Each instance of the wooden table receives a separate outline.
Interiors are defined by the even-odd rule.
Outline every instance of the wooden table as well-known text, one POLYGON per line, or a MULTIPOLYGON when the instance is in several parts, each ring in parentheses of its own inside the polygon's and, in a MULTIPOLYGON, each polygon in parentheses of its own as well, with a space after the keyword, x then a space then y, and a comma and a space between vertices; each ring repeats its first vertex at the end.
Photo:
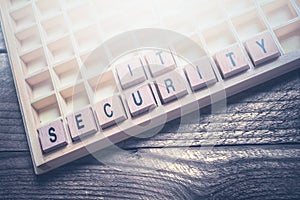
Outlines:
POLYGON ((210 107, 203 109, 201 117, 190 116, 190 120, 178 127, 179 119, 172 121, 166 125, 161 132, 149 138, 132 138, 117 145, 125 150, 123 155, 116 154, 108 155, 105 164, 100 162, 91 155, 43 175, 38 176, 34 174, 19 107, 2 33, 0 33, 0 199, 32 199, 36 198, 63 199, 245 199, 300 199, 300 99, 300 70, 292 72, 244 92, 228 99, 227 109, 217 114, 210 114, 210 107), (211 141, 211 136, 216 145, 212 148, 206 148, 200 145, 211 141))

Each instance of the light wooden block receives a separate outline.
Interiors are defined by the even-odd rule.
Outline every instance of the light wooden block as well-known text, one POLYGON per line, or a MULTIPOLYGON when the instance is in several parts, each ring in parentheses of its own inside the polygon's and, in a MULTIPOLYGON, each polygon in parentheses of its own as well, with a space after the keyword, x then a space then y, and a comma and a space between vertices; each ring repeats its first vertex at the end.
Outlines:
POLYGON ((217 82, 215 75, 210 62, 208 58, 206 57, 202 59, 194 62, 192 64, 188 64, 188 65, 184 67, 184 71, 186 76, 193 91, 195 91, 202 88, 206 86, 212 85, 213 83, 217 82))
POLYGON ((62 120, 58 120, 53 122, 38 129, 39 137, 42 149, 44 152, 48 152, 62 146, 67 144, 66 133, 63 124, 62 120))
POLYGON ((130 60, 121 64, 116 65, 116 69, 118 77, 120 81, 121 85, 123 89, 126 89, 142 82, 146 80, 146 78, 144 70, 141 62, 139 58, 137 57, 135 57, 130 60))
POLYGON ((126 94, 126 98, 130 113, 134 117, 141 114, 146 112, 156 107, 156 102, 153 95, 151 90, 148 84, 146 85, 144 85, 138 88, 133 91, 131 91, 126 94))
POLYGON ((183 96, 187 94, 187 89, 186 89, 184 81, 181 75, 176 71, 171 71, 173 72, 169 72, 169 73, 157 78, 155 82, 162 101, 164 104, 176 99, 178 99, 183 96))
POLYGON ((269 32, 265 32, 246 41, 245 43, 245 47, 251 59, 255 66, 259 65, 270 60, 272 60, 280 56, 280 54, 279 50, 277 46, 272 38, 271 34, 269 32))
POLYGON ((118 95, 114 95, 114 96, 109 97, 101 101, 94 106, 94 110, 97 117, 98 124, 99 124, 102 129, 103 127, 103 129, 121 122, 128 118, 127 117, 125 113, 123 105, 119 96, 118 95))
POLYGON ((90 134, 96 133, 98 129, 97 128, 97 127, 93 113, 94 112, 90 109, 92 108, 86 108, 82 110, 74 113, 70 115, 66 118, 70 132, 71 137, 73 140, 77 140, 81 137, 83 137, 90 134))
POLYGON ((217 63, 223 78, 227 78, 237 74, 250 68, 249 67, 249 66, 242 51, 240 47, 237 44, 230 47, 229 48, 216 53, 215 55, 215 59, 217 63))
POLYGON ((151 75, 154 77, 156 77, 174 69, 175 69, 176 65, 175 61, 171 53, 172 52, 162 51, 150 51, 152 52, 148 52, 145 56, 145 58, 150 69, 151 75))

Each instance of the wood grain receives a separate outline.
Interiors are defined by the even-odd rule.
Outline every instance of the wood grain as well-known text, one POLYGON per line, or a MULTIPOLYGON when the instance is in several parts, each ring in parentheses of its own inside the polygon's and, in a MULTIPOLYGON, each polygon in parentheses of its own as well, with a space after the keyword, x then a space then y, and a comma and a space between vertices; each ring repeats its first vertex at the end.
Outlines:
POLYGON ((211 114, 210 107, 202 109, 200 118, 192 114, 178 127, 180 119, 174 120, 164 126, 160 133, 147 138, 132 138, 117 145, 124 150, 120 154, 116 153, 101 157, 102 164, 91 155, 38 177, 34 174, 11 72, 2 36, 0 32, 0 79, 0 199, 156 199, 300 199, 300 164, 299 160, 300 152, 300 122, 299 118, 300 110, 300 96, 299 92, 300 84, 300 70, 295 71, 229 98, 227 109, 217 114, 211 114), (209 147, 205 148, 202 144, 214 144, 214 148, 209 147))
POLYGON ((0 28, 0 53, 6 53, 7 52, 6 49, 4 38, 4 36, 2 32, 1 25, 0 28))
POLYGON ((246 199, 296 199, 300 196, 299 174, 299 145, 272 145, 262 146, 253 146, 216 147, 212 150, 193 148, 186 150, 178 148, 170 148, 167 152, 160 149, 141 149, 131 152, 127 157, 112 156, 111 161, 117 157, 115 162, 104 165, 91 157, 85 158, 38 177, 33 174, 31 163, 28 152, 20 152, 0 153, 0 159, 6 161, 0 163, 1 188, 0 195, 4 198, 31 199, 35 198, 68 199, 246 199), (176 162, 170 162, 172 151, 176 151, 177 158, 176 162), (154 166, 148 163, 157 163, 154 166))

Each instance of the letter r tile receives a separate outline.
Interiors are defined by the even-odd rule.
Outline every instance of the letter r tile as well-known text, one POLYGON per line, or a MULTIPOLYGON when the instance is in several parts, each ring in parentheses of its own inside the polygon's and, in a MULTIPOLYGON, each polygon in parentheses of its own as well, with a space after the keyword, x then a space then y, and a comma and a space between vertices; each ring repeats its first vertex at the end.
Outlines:
POLYGON ((97 125, 96 125, 94 116, 92 111, 91 108, 87 108, 80 111, 74 113, 70 115, 66 118, 68 125, 70 133, 72 139, 75 140, 79 139, 79 138, 89 134, 92 134, 97 132, 97 125))
POLYGON ((183 78, 178 71, 173 71, 159 77, 155 80, 158 91, 161 99, 164 104, 176 99, 178 99, 181 97, 182 97, 187 94, 187 90, 183 78))

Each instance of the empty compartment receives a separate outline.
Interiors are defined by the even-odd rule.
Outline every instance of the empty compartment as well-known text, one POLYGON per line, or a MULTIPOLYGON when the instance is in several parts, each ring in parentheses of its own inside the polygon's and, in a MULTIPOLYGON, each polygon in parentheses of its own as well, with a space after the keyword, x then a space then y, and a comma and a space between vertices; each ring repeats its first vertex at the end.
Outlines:
MULTIPOLYGON (((128 13, 127 14, 126 18, 130 23, 128 24, 130 29, 135 29, 148 27, 152 27, 156 25, 158 26, 159 24, 159 19, 157 15, 155 14, 151 8, 153 7, 153 2, 149 1, 145 1, 141 2, 139 1, 135 1, 137 2, 130 2, 134 4, 133 5, 137 3, 139 4, 139 9, 133 10, 131 6, 128 7, 126 11, 124 8, 124 12, 128 13)), ((182 24, 180 25, 185 25, 183 24, 182 24)))
POLYGON ((268 2, 272 1, 274 0, 256 0, 256 2, 258 2, 260 4, 264 4, 268 2))
POLYGON ((207 27, 213 26, 214 24, 218 23, 223 20, 225 19, 224 13, 217 3, 206 3, 200 8, 199 9, 199 14, 196 21, 197 24, 200 29, 203 29, 207 27))
POLYGON ((40 46, 41 46, 40 34, 38 29, 36 25, 35 25, 16 33, 15 35, 17 39, 17 46, 19 50, 19 51, 23 52, 30 49, 36 48, 40 46))
POLYGON ((70 10, 68 13, 69 18, 71 22, 73 30, 77 30, 86 26, 94 23, 94 19, 95 17, 93 15, 94 11, 92 9, 89 5, 82 5, 84 6, 79 6, 70 10))
POLYGON ((26 27, 28 27, 34 24, 35 23, 35 19, 34 12, 32 6, 32 4, 29 4, 25 6, 11 12, 10 14, 13 20, 13 24, 16 31, 20 30, 26 27))
POLYGON ((295 0, 296 4, 298 7, 299 10, 300 8, 300 0, 295 0))
POLYGON ((202 57, 206 55, 206 54, 202 46, 200 39, 198 35, 194 34, 189 39, 181 38, 181 40, 176 41, 172 43, 171 51, 174 53, 173 55, 176 61, 177 66, 179 64, 178 61, 182 59, 178 59, 178 56, 191 62, 194 61, 198 60, 202 57))
MULTIPOLYGON (((72 7, 77 7, 82 6, 89 1, 77 0, 65 0, 64 3, 65 3, 65 7, 69 9, 74 8, 72 7)), ((94 2, 93 0, 92 2, 94 2)))
POLYGON ((58 88, 65 87, 65 86, 70 84, 74 85, 79 81, 82 79, 78 64, 76 59, 72 59, 72 60, 66 62, 53 67, 55 74, 54 79, 55 77, 55 82, 58 88))
POLYGON ((61 90, 60 93, 62 100, 62 108, 65 115, 67 115, 76 111, 80 110, 90 104, 89 99, 87 93, 85 89, 84 83, 80 83, 71 87, 61 90))
POLYGON ((61 115, 60 111, 55 94, 53 94, 49 96, 34 102, 32 102, 33 111, 37 126, 39 126, 53 121, 59 118, 61 115))
POLYGON ((106 18, 100 19, 98 23, 101 25, 101 30, 103 34, 104 40, 106 40, 112 37, 122 33, 130 30, 130 26, 129 23, 126 18, 127 16, 127 15, 121 12, 120 12, 106 18))
POLYGON ((263 21, 260 16, 255 9, 251 11, 246 13, 235 17, 235 18, 232 19, 232 21, 239 36, 241 40, 244 40, 248 38, 252 37, 257 34, 267 29, 263 21))
POLYGON ((254 6, 254 5, 252 0, 223 0, 223 4, 225 8, 226 11, 230 14, 232 14, 243 11, 250 8, 254 6))
POLYGON ((214 53, 236 42, 232 32, 229 27, 227 23, 224 23, 226 22, 215 25, 215 26, 210 28, 203 31, 203 35, 208 49, 211 53, 214 53))
POLYGON ((61 14, 43 21, 41 23, 44 31, 47 38, 47 41, 53 40, 63 36, 64 35, 68 33, 68 27, 65 19, 63 15, 61 14))
POLYGON ((89 54, 86 54, 82 56, 81 57, 82 62, 86 69, 87 75, 89 77, 94 76, 98 74, 100 74, 107 70, 110 66, 110 61, 106 53, 103 48, 99 48, 89 54))
POLYGON ((40 73, 39 73, 26 79, 26 81, 28 85, 28 90, 30 95, 32 99, 34 99, 48 95, 53 92, 54 89, 52 81, 50 74, 48 70, 47 70, 40 73))
MULTIPOLYGON (((131 1, 129 2, 125 2, 121 0, 115 0, 113 1, 91 1, 91 5, 97 10, 97 15, 101 17, 100 18, 104 17, 104 18, 112 15, 130 7, 132 8, 132 4, 133 6, 135 2, 131 1), (107 9, 108 8, 110 9, 107 9)), ((147 1, 143 1, 143 5, 149 5, 147 1)), ((69 0, 67 1, 72 1, 73 3, 73 0, 69 0)), ((151 8, 151 6, 148 7, 151 8)), ((135 5, 137 5, 136 3, 135 5)))
POLYGON ((93 103, 99 102, 101 100, 111 96, 116 93, 118 93, 118 91, 114 76, 112 71, 108 71, 100 75, 95 77, 89 80, 88 81, 89 84, 93 93, 92 100, 93 98, 93 103))
POLYGON ((66 36, 66 37, 59 39, 47 45, 50 52, 51 58, 50 56, 51 62, 52 63, 57 63, 70 59, 72 56, 73 58, 75 54, 73 50, 73 46, 69 36, 66 36))
POLYGON ((177 13, 173 15, 169 15, 163 19, 164 24, 164 28, 169 29, 173 31, 179 32, 179 33, 187 35, 187 36, 191 34, 196 31, 196 28, 194 24, 190 22, 191 18, 188 16, 184 16, 179 18, 175 20, 173 19, 176 18, 178 16, 180 16, 180 13, 177 13))
POLYGON ((61 4, 59 0, 50 0, 52 1, 38 0, 36 4, 40 12, 40 14, 43 18, 54 15, 60 12, 61 10, 61 4))
POLYGON ((21 56, 21 63, 23 67, 23 71, 25 75, 28 75, 35 72, 40 71, 46 68, 47 67, 47 63, 44 52, 43 48, 39 48, 35 50, 25 54, 21 56))
POLYGON ((284 23, 298 16, 295 10, 291 4, 290 1, 286 0, 275 0, 277 1, 273 1, 263 6, 262 7, 263 10, 268 20, 272 27, 283 24, 284 23))
POLYGON ((275 29, 275 33, 285 53, 288 53, 300 49, 300 21, 296 21, 296 22, 291 23, 276 30, 275 29))
POLYGON ((80 52, 83 52, 87 50, 92 50, 100 45, 102 41, 101 37, 96 25, 93 25, 86 28, 84 28, 74 34, 75 37, 77 42, 78 46, 80 52))
POLYGON ((24 6, 31 1, 29 0, 10 0, 10 4, 12 9, 24 6))

